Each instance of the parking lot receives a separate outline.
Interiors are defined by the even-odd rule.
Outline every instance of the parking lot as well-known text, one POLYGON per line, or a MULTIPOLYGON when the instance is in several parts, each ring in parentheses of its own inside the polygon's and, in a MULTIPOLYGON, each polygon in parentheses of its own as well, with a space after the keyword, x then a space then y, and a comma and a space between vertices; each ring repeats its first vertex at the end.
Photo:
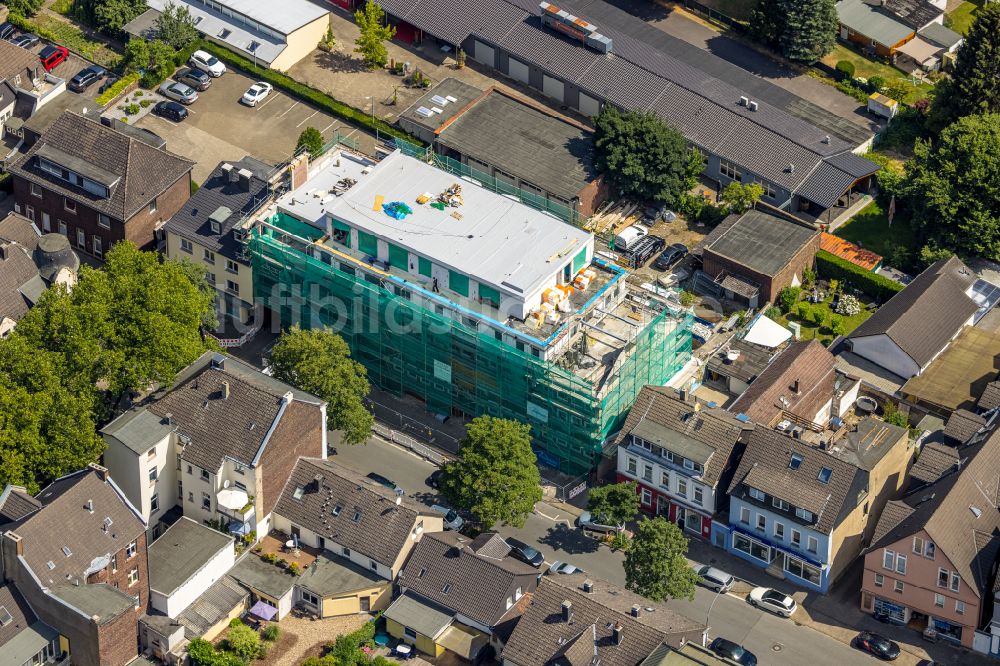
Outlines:
POLYGON ((355 128, 345 127, 344 122, 275 90, 256 107, 248 107, 240 103, 241 97, 254 81, 240 72, 229 70, 224 76, 213 79, 208 89, 199 93, 199 99, 188 107, 189 115, 183 122, 177 123, 149 114, 135 124, 153 131, 165 138, 169 150, 197 162, 193 178, 201 183, 220 160, 235 160, 249 154, 273 164, 281 163, 293 153, 299 134, 308 126, 316 127, 328 141, 339 127, 345 135, 355 128))

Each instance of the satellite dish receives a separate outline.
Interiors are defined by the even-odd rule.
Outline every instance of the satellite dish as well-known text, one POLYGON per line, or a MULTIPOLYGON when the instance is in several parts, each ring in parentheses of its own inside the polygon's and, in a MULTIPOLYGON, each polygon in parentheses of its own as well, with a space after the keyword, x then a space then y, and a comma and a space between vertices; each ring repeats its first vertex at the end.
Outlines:
POLYGON ((401 496, 397 496, 395 502, 397 506, 402 504, 402 498, 401 496))
POLYGON ((85 105, 82 109, 82 114, 85 115, 88 113, 88 109, 85 105))
POLYGON ((227 479, 225 479, 223 484, 223 488, 226 489, 229 487, 230 483, 231 482, 227 479))

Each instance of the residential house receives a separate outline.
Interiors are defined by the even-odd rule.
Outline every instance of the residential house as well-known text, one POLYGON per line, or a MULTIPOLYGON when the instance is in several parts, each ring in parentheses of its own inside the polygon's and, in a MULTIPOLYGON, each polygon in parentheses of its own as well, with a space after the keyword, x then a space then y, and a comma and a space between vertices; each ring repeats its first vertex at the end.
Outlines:
POLYGON ((863 543, 872 535, 882 507, 903 490, 912 453, 907 431, 869 417, 837 439, 817 447, 770 429, 757 426, 751 434, 738 469, 730 486, 729 537, 726 544, 728 551, 766 570, 771 574, 824 593, 861 553, 863 543))
POLYGON ((0 562, 4 584, 17 588, 38 619, 60 634, 60 650, 71 653, 72 663, 82 666, 124 666, 137 656, 137 622, 149 604, 145 520, 101 466, 94 465, 56 480, 30 500, 23 491, 11 488, 4 491, 5 514, 13 496, 17 505, 10 508, 19 518, 0 526, 0 562))
POLYGON ((399 496, 391 490, 341 465, 315 458, 300 458, 291 472, 275 508, 273 526, 301 544, 319 549, 323 554, 304 573, 298 581, 297 601, 323 617, 363 612, 384 610, 391 600, 392 586, 410 553, 425 533, 443 530, 442 516, 399 496))
MULTIPOLYGON (((329 27, 329 10, 306 0, 282 0, 281 11, 275 12, 274 7, 268 0, 226 0, 207 2, 200 0, 183 0, 174 3, 189 13, 195 27, 206 39, 220 44, 247 59, 276 70, 286 71, 303 58, 314 51, 329 27)), ((124 32, 146 39, 155 29, 157 18, 175 0, 151 0, 147 11, 123 27, 124 32)))
POLYGON ((861 384, 836 371, 834 356, 816 339, 793 343, 773 360, 768 366, 730 406, 728 411, 744 415, 755 423, 768 427, 780 426, 784 430, 794 430, 798 428, 815 431, 823 431, 834 417, 843 417, 855 402, 861 384))
POLYGON ((688 619, 665 606, 602 580, 588 578, 586 573, 543 577, 517 626, 500 655, 503 666, 555 666, 561 664, 600 664, 604 666, 640 666, 653 656, 663 654, 664 646, 681 650, 687 643, 701 643, 707 626, 688 619))
POLYGON ((972 648, 977 630, 989 624, 993 614, 997 557, 1000 552, 1000 500, 998 496, 997 471, 1000 466, 1000 433, 995 415, 987 428, 975 436, 962 450, 964 464, 934 483, 888 504, 880 519, 873 539, 865 555, 861 594, 861 609, 886 616, 890 621, 929 631, 937 637, 972 648))
POLYGON ((208 280, 216 289, 217 312, 222 325, 216 336, 224 340, 234 339, 245 342, 245 335, 259 328, 262 322, 254 310, 252 268, 246 248, 253 218, 271 198, 271 175, 275 168, 248 156, 237 162, 221 162, 179 211, 168 220, 164 227, 167 257, 178 260, 185 259, 204 266, 208 280))
POLYGON ((836 5, 840 28, 839 39, 855 44, 859 48, 881 57, 899 60, 898 56, 905 56, 919 66, 929 70, 939 68, 941 53, 950 51, 952 45, 961 40, 961 36, 954 33, 943 26, 945 2, 926 0, 840 0, 836 5), (945 30, 953 35, 945 36, 945 30))
POLYGON ((116 242, 127 239, 143 250, 155 247, 155 235, 165 221, 175 214, 190 196, 192 162, 107 127, 98 122, 67 111, 55 121, 23 156, 11 165, 16 211, 36 223, 43 233, 57 232, 67 236, 77 250, 99 258, 116 242))
POLYGON ((400 595, 384 613, 388 634, 415 646, 418 651, 438 658, 447 650, 472 663, 479 663, 484 655, 483 650, 491 643, 498 652, 510 635, 536 586, 539 574, 536 568, 512 557, 509 545, 495 532, 484 532, 472 540, 454 531, 427 533, 416 546, 399 577, 400 595))
POLYGON ((594 167, 592 130, 585 125, 555 113, 543 105, 500 88, 491 87, 484 91, 453 78, 447 78, 419 98, 399 116, 398 125, 433 146, 437 153, 467 166, 477 180, 496 179, 503 192, 518 195, 518 189, 524 192, 531 205, 546 208, 570 223, 593 215, 610 194, 610 188, 594 167))
POLYGON ((208 351, 177 375, 173 386, 162 389, 101 429, 107 444, 103 459, 131 501, 148 521, 154 537, 160 533, 181 514, 199 522, 222 521, 232 533, 265 535, 271 528, 271 514, 299 456, 325 457, 327 448, 326 405, 317 398, 266 375, 242 360, 208 351))
MULTIPOLYGON (((184 638, 189 639, 199 637, 212 641, 226 629, 233 618, 241 616, 249 607, 250 592, 227 574, 205 590, 201 596, 179 615, 176 621, 184 627, 184 638)), ((165 647, 170 648, 177 644, 168 643, 165 647)))
MULTIPOLYGON (((785 287, 802 285, 805 270, 811 270, 814 265, 816 252, 820 249, 820 233, 785 213, 768 207, 760 207, 739 215, 732 215, 715 228, 703 242, 701 251, 704 274, 709 277, 717 295, 753 308, 776 302, 779 293, 785 287)), ((703 281, 704 288, 709 288, 710 284, 703 281)))
POLYGON ((4 656, 4 662, 15 666, 31 666, 58 663, 69 653, 63 647, 66 639, 51 627, 40 620, 14 585, 0 585, 0 651, 4 656))
POLYGON ((57 234, 40 235, 31 220, 12 212, 0 222, 0 338, 6 337, 51 284, 61 284, 71 288, 75 285, 79 263, 79 258, 69 245, 68 239, 57 234))
POLYGON ((970 296, 975 277, 973 272, 956 256, 933 263, 847 336, 848 351, 885 369, 903 380, 921 374, 974 319, 978 306, 970 296))
POLYGON ((170 618, 176 618, 212 585, 226 574, 236 561, 233 537, 186 517, 182 517, 147 547, 147 555, 149 571, 150 601, 152 608, 170 618))
POLYGON ((66 89, 65 81, 53 72, 47 72, 42 66, 36 53, 5 40, 0 45, 0 135, 13 134, 19 137, 23 135, 20 130, 24 119, 32 115, 41 108, 61 95, 66 89))
POLYGON ((646 386, 640 392, 617 438, 618 452, 617 481, 635 481, 643 512, 665 516, 689 532, 706 539, 721 539, 720 546, 725 544, 725 523, 713 528, 716 515, 725 513, 728 506, 727 490, 743 448, 743 438, 753 426, 739 420, 732 414, 720 408, 704 408, 702 404, 665 387, 646 386))
POLYGON ((793 334, 786 328, 760 313, 744 331, 737 332, 728 343, 724 344, 706 359, 702 383, 709 388, 720 390, 732 397, 740 396, 760 374, 765 370, 775 357, 787 349, 793 334))
POLYGON ((258 604, 261 611, 272 615, 270 619, 281 620, 289 614, 295 602, 297 576, 289 570, 266 561, 253 552, 246 552, 236 563, 227 575, 227 579, 248 591, 248 603, 251 610, 258 604))

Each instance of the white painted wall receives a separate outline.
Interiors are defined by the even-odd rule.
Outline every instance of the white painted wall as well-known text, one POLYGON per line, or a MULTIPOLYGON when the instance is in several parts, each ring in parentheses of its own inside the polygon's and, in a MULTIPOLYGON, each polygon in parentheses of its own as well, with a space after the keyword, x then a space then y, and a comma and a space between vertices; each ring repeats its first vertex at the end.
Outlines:
POLYGON ((852 338, 852 351, 858 355, 903 378, 910 378, 920 373, 921 369, 914 360, 906 354, 886 335, 876 335, 852 338))
POLYGON ((153 607, 171 618, 175 618, 202 595, 208 587, 215 583, 231 569, 235 561, 235 551, 232 541, 228 546, 222 549, 217 553, 198 571, 169 596, 156 590, 150 590, 150 600, 153 607))

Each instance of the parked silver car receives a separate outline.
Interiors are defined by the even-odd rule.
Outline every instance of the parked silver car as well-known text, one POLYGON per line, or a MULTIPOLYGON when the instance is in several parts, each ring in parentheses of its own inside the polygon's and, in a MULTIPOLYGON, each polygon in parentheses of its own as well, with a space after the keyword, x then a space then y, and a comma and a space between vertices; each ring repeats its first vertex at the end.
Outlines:
POLYGON ((576 526, 586 530, 601 532, 609 532, 622 531, 625 527, 624 523, 617 525, 612 524, 600 516, 594 516, 588 511, 584 511, 576 520, 576 526))
POLYGON ((717 568, 705 565, 707 566, 695 566, 694 570, 702 580, 704 586, 721 593, 726 593, 732 589, 735 579, 732 575, 717 568))
POLYGON ((454 510, 442 505, 435 504, 430 508, 443 516, 443 524, 446 530, 460 530, 466 521, 454 510))
POLYGON ((162 84, 159 89, 160 94, 169 99, 177 101, 187 105, 194 103, 198 98, 198 93, 191 87, 183 83, 169 81, 162 84))

